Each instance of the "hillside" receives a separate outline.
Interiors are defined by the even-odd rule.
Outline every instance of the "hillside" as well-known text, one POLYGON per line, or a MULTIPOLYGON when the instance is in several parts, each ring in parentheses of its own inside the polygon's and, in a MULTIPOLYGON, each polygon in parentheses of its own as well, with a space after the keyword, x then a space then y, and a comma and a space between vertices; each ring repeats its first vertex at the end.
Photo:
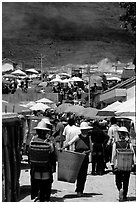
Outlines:
POLYGON ((40 67, 40 54, 43 54, 43 66, 45 67, 70 64, 96 63, 103 58, 107 57, 113 61, 115 61, 117 57, 123 62, 127 62, 133 60, 135 53, 135 39, 128 33, 120 29, 119 15, 123 12, 119 7, 119 3, 97 2, 76 2, 48 2, 42 3, 34 2, 4 2, 2 5, 2 47, 3 57, 7 57, 18 62, 23 62, 26 67, 40 67))

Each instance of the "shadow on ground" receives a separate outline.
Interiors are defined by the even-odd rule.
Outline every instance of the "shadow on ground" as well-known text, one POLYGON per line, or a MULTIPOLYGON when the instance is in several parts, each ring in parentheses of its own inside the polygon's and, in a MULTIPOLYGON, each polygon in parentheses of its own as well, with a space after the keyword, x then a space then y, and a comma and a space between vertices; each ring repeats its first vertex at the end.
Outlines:
POLYGON ((133 197, 129 197, 128 196, 127 201, 136 201, 136 197, 131 196, 133 197))
POLYGON ((18 201, 22 200, 27 196, 31 194, 31 186, 29 185, 22 185, 20 188, 20 195, 18 201))
MULTIPOLYGON (((65 195, 63 198, 65 199, 78 198, 77 194, 67 194, 67 195, 65 195)), ((96 195, 103 195, 103 194, 97 194, 97 193, 84 193, 81 197, 92 197, 96 195)), ((79 197, 79 198, 81 198, 79 197)))
MULTIPOLYGON (((67 199, 80 198, 80 197, 79 197, 75 194, 68 194, 62 197, 51 196, 51 200, 50 198, 51 202, 65 202, 63 201, 67 199)), ((86 197, 89 198, 87 197, 92 197, 96 195, 101 195, 103 194, 91 193, 85 193, 81 196, 82 198, 86 197)))

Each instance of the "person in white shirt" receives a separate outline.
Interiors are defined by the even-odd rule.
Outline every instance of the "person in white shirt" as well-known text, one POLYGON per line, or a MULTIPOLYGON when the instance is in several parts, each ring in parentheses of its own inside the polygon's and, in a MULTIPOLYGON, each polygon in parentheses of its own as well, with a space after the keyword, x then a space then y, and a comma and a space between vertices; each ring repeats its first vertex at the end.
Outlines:
POLYGON ((113 117, 110 119, 111 125, 108 130, 108 133, 109 139, 108 143, 112 143, 112 145, 114 141, 115 142, 119 140, 119 136, 118 132, 119 126, 117 125, 117 121, 115 117, 113 117))
POLYGON ((109 139, 107 143, 107 147, 109 160, 111 163, 112 148, 113 143, 119 140, 119 136, 118 132, 119 126, 117 124, 117 119, 115 117, 111 117, 110 121, 111 123, 111 125, 108 130, 108 133, 107 133, 109 137, 109 139))
MULTIPOLYGON (((80 128, 75 125, 75 121, 74 118, 70 118, 68 121, 68 125, 64 128, 63 135, 65 138, 65 140, 64 145, 65 145, 71 140, 73 139, 71 138, 75 138, 73 137, 81 134, 81 132, 80 128)), ((69 150, 71 151, 74 151, 75 149, 75 144, 73 144, 69 146, 69 150)))

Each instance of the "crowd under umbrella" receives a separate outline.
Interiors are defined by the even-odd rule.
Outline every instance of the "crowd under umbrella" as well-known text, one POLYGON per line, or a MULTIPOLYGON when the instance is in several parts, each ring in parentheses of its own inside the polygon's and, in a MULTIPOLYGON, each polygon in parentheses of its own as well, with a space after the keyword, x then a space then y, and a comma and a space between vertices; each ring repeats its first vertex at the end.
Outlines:
POLYGON ((43 111, 43 112, 47 110, 47 109, 51 109, 50 108, 48 105, 41 103, 37 103, 31 107, 30 108, 31 110, 36 111, 43 111))

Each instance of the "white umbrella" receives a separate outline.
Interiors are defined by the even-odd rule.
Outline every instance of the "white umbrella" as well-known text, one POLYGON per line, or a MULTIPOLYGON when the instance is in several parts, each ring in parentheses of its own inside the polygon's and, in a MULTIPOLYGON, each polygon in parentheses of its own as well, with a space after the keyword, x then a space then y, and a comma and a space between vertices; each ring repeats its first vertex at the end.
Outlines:
POLYGON ((26 76, 26 73, 22 71, 19 69, 17 70, 16 70, 10 74, 17 75, 26 76))
POLYGON ((54 103, 54 102, 46 98, 44 98, 37 100, 36 103, 54 103))
POLYGON ((71 80, 69 81, 75 82, 84 81, 80 78, 78 77, 73 77, 69 79, 71 80))
POLYGON ((113 81, 113 80, 117 81, 121 81, 122 80, 118 77, 114 77, 116 76, 112 77, 108 77, 107 80, 109 81, 113 81))
POLYGON ((70 79, 66 79, 62 80, 62 83, 69 83, 70 81, 70 79))
POLYGON ((42 103, 38 103, 29 108, 32 110, 38 111, 39 110, 46 111, 44 110, 51 108, 47 105, 42 103))
POLYGON ((32 68, 31 69, 27 69, 26 72, 32 72, 30 73, 38 74, 39 72, 32 68))
POLYGON ((53 83, 54 82, 60 82, 61 84, 62 80, 59 78, 55 78, 50 81, 51 82, 53 83))

